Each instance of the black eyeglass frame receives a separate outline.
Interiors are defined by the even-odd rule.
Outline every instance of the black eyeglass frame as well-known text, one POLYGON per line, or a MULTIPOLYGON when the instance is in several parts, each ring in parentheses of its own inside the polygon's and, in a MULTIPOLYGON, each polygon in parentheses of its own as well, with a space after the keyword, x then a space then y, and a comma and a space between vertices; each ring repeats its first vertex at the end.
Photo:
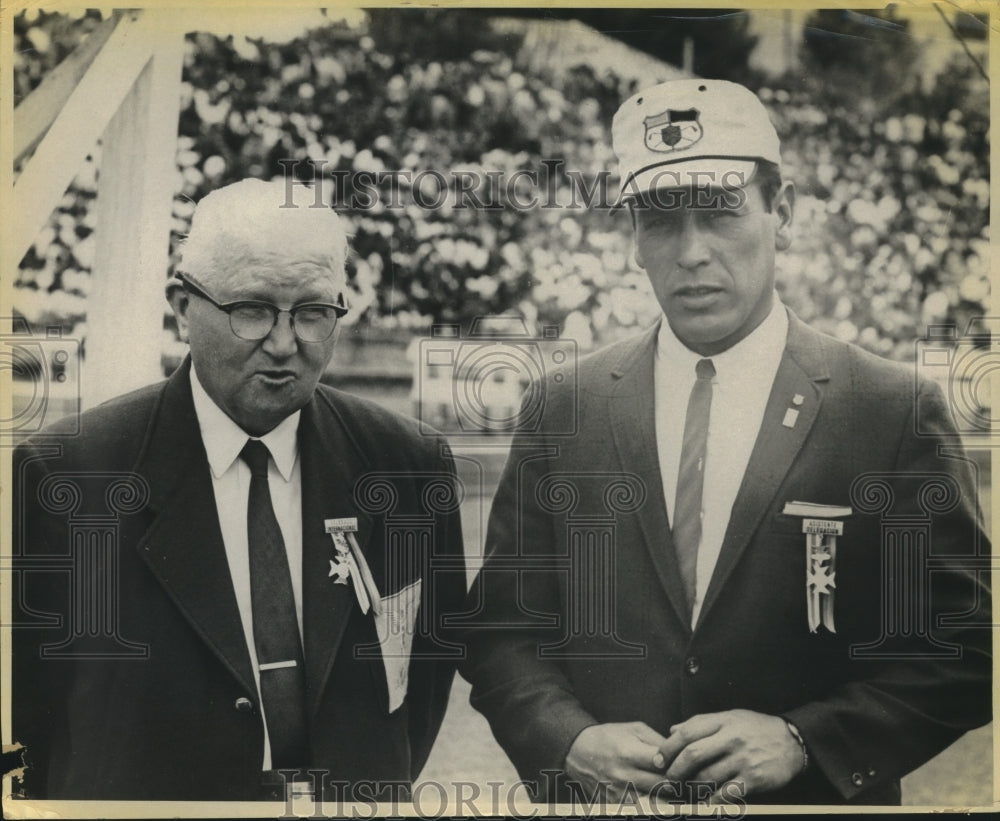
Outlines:
POLYGON ((214 297, 195 279, 188 273, 177 272, 175 276, 181 283, 184 289, 205 299, 218 309, 226 313, 230 320, 230 328, 234 335, 245 341, 259 341, 266 338, 276 326, 279 316, 283 313, 289 314, 292 330, 298 340, 307 344, 323 342, 332 336, 336 328, 336 321, 348 313, 349 307, 342 292, 337 295, 338 303, 309 302, 296 305, 289 309, 282 309, 271 303, 260 300, 237 300, 226 303, 220 302, 214 297), (300 310, 308 308, 325 308, 332 309, 336 315, 334 323, 326 337, 318 340, 306 340, 300 336, 295 324, 295 316, 300 310), (233 326, 232 315, 234 310, 247 305, 265 308, 272 313, 272 323, 266 334, 259 337, 249 339, 238 334, 233 326))

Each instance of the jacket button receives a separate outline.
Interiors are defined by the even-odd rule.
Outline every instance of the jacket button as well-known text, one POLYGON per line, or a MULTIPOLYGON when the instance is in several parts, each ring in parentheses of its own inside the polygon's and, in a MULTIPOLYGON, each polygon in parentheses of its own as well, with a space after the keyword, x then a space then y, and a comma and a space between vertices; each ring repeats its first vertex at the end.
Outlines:
POLYGON ((699 671, 700 667, 699 659, 693 656, 687 658, 685 662, 685 669, 688 674, 692 676, 696 675, 699 671))
POLYGON ((862 774, 859 772, 854 772, 851 777, 852 783, 856 786, 860 787, 863 783, 864 780, 862 774))
POLYGON ((873 767, 869 767, 867 771, 867 775, 870 777, 874 777, 878 774, 877 773, 876 769, 873 767))
POLYGON ((234 702, 235 709, 241 712, 251 712, 253 709, 253 705, 249 698, 241 697, 234 702))

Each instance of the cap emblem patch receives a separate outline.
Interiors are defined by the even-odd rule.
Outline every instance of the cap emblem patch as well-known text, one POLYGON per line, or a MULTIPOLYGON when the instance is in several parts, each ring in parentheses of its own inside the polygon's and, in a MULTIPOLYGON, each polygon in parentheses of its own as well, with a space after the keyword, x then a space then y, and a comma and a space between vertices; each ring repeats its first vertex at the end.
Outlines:
POLYGON ((704 134, 699 119, 699 109, 692 108, 684 110, 675 110, 669 109, 661 113, 644 118, 645 133, 644 140, 646 146, 649 150, 666 153, 684 150, 697 143, 704 134))

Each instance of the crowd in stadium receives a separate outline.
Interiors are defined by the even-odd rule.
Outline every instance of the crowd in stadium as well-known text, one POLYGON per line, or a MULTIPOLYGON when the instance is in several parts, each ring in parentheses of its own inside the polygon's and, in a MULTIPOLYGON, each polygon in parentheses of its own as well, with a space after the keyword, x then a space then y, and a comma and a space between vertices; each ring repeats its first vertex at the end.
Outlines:
MULTIPOLYGON (((517 44, 501 38, 451 60, 425 62, 383 48, 362 28, 333 23, 285 44, 193 33, 187 37, 178 143, 173 242, 184 236, 195 203, 211 189, 246 176, 275 177, 289 171, 307 180, 320 167, 352 229, 352 322, 414 334, 439 321, 466 322, 481 314, 517 312, 534 324, 558 324, 584 348, 615 338, 656 315, 645 278, 632 259, 626 214, 572 200, 604 174, 613 199, 618 184, 610 141, 610 115, 631 89, 626 81, 581 66, 565 72, 529 70, 519 58, 517 44), (509 180, 517 173, 540 197, 531 208, 507 202, 476 208, 457 180, 509 180), (376 181, 373 197, 350 200, 361 173, 376 181), (557 201, 545 201, 544 175, 560 186, 557 201), (415 196, 413 179, 440 190, 415 196)), ((780 79, 757 89, 782 137, 786 174, 798 187, 795 241, 779 262, 781 295, 803 318, 822 330, 892 358, 909 359, 926 323, 966 322, 988 310, 988 87, 966 76, 960 103, 942 92, 951 65, 934 86, 883 111, 864 99, 852 108, 824 101, 780 79)), ((86 303, 94 254, 95 200, 101 150, 98 145, 21 264, 13 302, 15 309, 33 323, 59 324, 85 338, 86 303)), ((39 13, 15 18, 15 95, 22 98, 100 19, 39 13)), ((489 194, 485 184, 474 189, 482 202, 489 194)))

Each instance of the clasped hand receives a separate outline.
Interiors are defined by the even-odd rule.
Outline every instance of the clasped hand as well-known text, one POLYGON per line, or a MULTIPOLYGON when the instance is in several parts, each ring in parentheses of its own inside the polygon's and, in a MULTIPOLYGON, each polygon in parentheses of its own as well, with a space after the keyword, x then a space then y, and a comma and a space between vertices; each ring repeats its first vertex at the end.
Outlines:
POLYGON ((605 786, 611 799, 620 798, 630 787, 640 794, 648 794, 665 781, 685 783, 695 782, 714 785, 711 801, 722 801, 734 793, 721 790, 726 783, 734 783, 741 796, 781 788, 798 774, 802 766, 801 751, 782 718, 745 710, 732 710, 698 715, 670 728, 669 737, 664 737, 642 722, 614 723, 594 725, 581 732, 572 745, 566 759, 566 773, 591 793, 600 786, 605 786))

